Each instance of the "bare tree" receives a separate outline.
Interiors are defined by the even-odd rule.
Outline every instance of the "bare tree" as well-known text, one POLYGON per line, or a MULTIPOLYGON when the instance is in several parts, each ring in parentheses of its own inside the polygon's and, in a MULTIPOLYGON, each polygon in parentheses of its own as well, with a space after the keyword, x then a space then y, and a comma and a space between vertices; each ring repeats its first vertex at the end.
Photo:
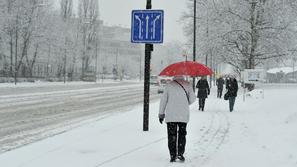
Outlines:
POLYGON ((2 13, 6 15, 6 19, 4 22, 4 32, 6 32, 6 40, 9 46, 10 64, 10 76, 14 72, 15 76, 20 72, 20 69, 25 70, 21 73, 27 76, 28 72, 31 77, 32 75, 32 70, 38 56, 38 48, 35 42, 42 37, 42 33, 41 28, 43 31, 45 27, 43 23, 44 22, 45 14, 48 9, 48 5, 42 0, 8 0, 1 3, 1 7, 2 13), (29 56, 29 52, 32 47, 32 56, 29 56), (14 70, 13 69, 14 65, 14 70))
MULTIPOLYGON (((198 2, 199 13, 197 19, 198 25, 198 38, 199 40, 197 48, 202 49, 202 54, 208 54, 211 50, 215 51, 216 56, 240 70, 247 68, 252 69, 261 64, 267 60, 288 55, 288 51, 293 48, 296 43, 295 30, 294 31, 296 13, 292 5, 293 1, 289 0, 280 1, 276 0, 244 0, 240 1, 236 0, 213 0, 209 1, 201 0, 197 0, 198 2)), ((188 32, 189 40, 191 37, 191 29, 189 24, 186 24, 185 31, 188 32)), ((184 18, 190 19, 191 12, 184 14, 184 18)))
POLYGON ((81 50, 82 54, 82 76, 84 75, 85 71, 89 70, 89 68, 91 61, 91 50, 95 48, 96 42, 96 37, 97 33, 96 32, 98 29, 98 25, 97 21, 99 14, 98 1, 96 0, 82 0, 80 1, 79 2, 79 8, 78 12, 79 20, 80 34, 80 38, 82 42, 82 46, 81 50))
POLYGON ((72 16, 73 2, 72 0, 62 0, 60 1, 61 7, 61 11, 60 9, 62 19, 64 23, 65 27, 64 28, 65 35, 64 44, 64 55, 63 61, 64 63, 63 68, 64 84, 66 80, 67 66, 67 45, 69 44, 68 33, 67 35, 67 30, 69 26, 69 20, 71 17, 72 16))

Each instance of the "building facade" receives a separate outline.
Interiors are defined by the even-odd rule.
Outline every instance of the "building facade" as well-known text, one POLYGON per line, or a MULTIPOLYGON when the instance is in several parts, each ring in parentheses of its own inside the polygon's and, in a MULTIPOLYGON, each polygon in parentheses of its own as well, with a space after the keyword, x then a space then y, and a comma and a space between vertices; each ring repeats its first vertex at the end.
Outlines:
MULTIPOLYGON (((102 21, 98 21, 97 24, 98 39, 87 47, 89 59, 88 61, 89 65, 87 71, 95 73, 100 77, 103 75, 107 76, 116 74, 118 78, 125 76, 134 77, 138 76, 141 66, 141 57, 143 53, 141 45, 133 44, 130 41, 130 29, 117 26, 105 26, 102 21)), ((73 45, 72 49, 65 50, 63 47, 63 42, 60 41, 49 44, 45 43, 41 44, 38 51, 38 57, 32 69, 32 76, 27 74, 28 68, 25 62, 21 65, 18 74, 19 79, 28 77, 42 79, 63 80, 65 73, 68 80, 77 80, 81 79, 82 73, 82 60, 83 62, 82 42, 78 42, 73 45)), ((9 68, 10 61, 5 54, 0 54, 0 77, 8 77, 9 68)), ((32 50, 30 55, 31 57, 34 51, 32 50)), ((73 27, 74 30, 77 27, 73 27)))

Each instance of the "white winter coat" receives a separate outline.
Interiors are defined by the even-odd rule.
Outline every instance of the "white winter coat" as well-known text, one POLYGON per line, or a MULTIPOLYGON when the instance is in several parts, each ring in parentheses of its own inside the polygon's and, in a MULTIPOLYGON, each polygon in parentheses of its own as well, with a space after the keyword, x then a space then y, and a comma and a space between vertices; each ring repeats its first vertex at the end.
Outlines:
POLYGON ((187 123, 189 120, 189 105, 193 103, 196 99, 195 95, 193 91, 193 88, 189 82, 182 79, 174 79, 174 80, 167 84, 164 91, 163 95, 161 98, 159 109, 159 118, 161 118, 165 116, 165 122, 183 122, 187 123), (178 83, 174 82, 176 81, 183 85, 183 86, 188 94, 189 100, 189 102, 187 98, 184 90, 178 83))

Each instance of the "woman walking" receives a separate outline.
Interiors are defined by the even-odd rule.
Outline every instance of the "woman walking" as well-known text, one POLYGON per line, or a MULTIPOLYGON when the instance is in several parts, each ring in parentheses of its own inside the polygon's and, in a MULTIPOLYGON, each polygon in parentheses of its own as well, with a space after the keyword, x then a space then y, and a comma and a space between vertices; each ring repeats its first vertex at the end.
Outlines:
POLYGON ((235 100, 237 96, 238 88, 238 83, 234 76, 232 76, 226 84, 227 93, 229 101, 229 108, 230 112, 232 112, 234 108, 235 100))
POLYGON ((165 122, 167 123, 168 145, 169 150, 170 154, 170 162, 175 162, 177 158, 181 161, 186 161, 183 155, 185 151, 186 140, 186 136, 187 132, 186 130, 187 124, 189 120, 189 105, 195 101, 195 95, 192 87, 189 82, 184 80, 183 76, 177 76, 179 77, 174 77, 172 81, 166 85, 163 95, 160 102, 159 113, 159 120, 162 125, 165 117, 165 122))
POLYGON ((203 76, 198 82, 196 86, 197 89, 198 87, 198 92, 197 96, 199 99, 199 110, 200 110, 204 111, 205 101, 205 100, 210 93, 210 89, 209 86, 208 81, 207 81, 205 76, 203 76))

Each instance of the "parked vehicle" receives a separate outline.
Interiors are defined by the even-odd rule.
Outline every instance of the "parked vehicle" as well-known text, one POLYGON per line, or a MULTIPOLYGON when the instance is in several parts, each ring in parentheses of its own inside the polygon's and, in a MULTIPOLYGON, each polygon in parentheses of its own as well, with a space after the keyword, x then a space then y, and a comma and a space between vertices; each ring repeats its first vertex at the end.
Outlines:
POLYGON ((158 84, 159 82, 158 94, 163 93, 165 88, 166 84, 170 82, 172 79, 171 77, 159 77, 159 79, 158 84))
POLYGON ((158 80, 158 76, 154 75, 151 75, 150 78, 150 84, 153 85, 159 85, 158 80))

